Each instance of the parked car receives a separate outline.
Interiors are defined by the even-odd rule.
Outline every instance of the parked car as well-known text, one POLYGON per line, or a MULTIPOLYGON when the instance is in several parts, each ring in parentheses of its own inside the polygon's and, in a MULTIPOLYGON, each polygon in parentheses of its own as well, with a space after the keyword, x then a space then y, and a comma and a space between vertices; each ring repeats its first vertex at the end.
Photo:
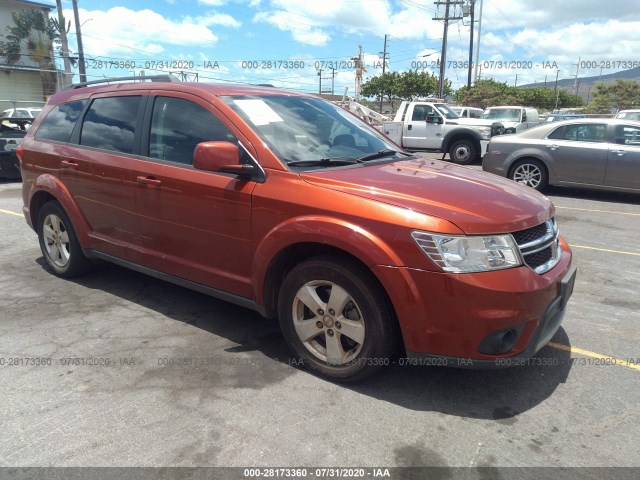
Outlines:
POLYGON ((483 161, 483 170, 517 181, 541 191, 549 184, 553 185, 633 192, 640 192, 640 122, 632 122, 621 119, 586 119, 551 123, 514 135, 492 138, 483 161))
POLYGON ((640 110, 621 110, 616 114, 615 118, 620 119, 635 121, 640 121, 640 110))
POLYGON ((451 106, 450 109, 463 118, 480 118, 483 112, 484 111, 480 108, 461 106, 451 106))
POLYGON ((546 115, 543 123, 550 123, 557 122, 565 120, 571 120, 581 118, 585 118, 585 115, 581 114, 573 114, 565 113, 559 114, 552 113, 546 115))
POLYGON ((486 108, 480 118, 487 120, 501 122, 504 127, 504 133, 517 133, 533 127, 539 125, 539 116, 536 108, 517 106, 499 106, 486 108))
MULTIPOLYGON (((0 178, 11 178, 13 179, 20 178, 20 170, 18 158, 15 152, 17 147, 20 143, 34 120, 34 116, 20 117, 16 117, 15 115, 10 118, 0 117, 0 178)), ((15 114, 12 108, 9 113, 15 114)), ((18 109, 22 111, 28 109, 18 109)))
POLYGON ((93 258, 109 261, 258 311, 266 317, 278 317, 286 342, 307 367, 334 380, 358 380, 384 366, 400 347, 418 364, 481 367, 511 366, 541 350, 560 326, 576 278, 570 248, 559 235, 551 201, 532 189, 477 171, 405 152, 372 127, 340 107, 312 95, 257 86, 141 82, 94 86, 82 86, 53 95, 18 149, 23 173, 23 210, 27 223, 36 231, 47 267, 59 277, 71 277, 89 269, 93 258))

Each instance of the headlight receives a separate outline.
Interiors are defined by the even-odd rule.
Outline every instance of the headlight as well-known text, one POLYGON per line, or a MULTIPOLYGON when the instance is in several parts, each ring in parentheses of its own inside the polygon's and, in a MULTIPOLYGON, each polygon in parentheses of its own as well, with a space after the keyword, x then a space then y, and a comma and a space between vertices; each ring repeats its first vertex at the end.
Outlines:
POLYGON ((485 127, 479 127, 477 128, 482 137, 487 140, 491 138, 491 136, 492 128, 487 126, 485 127))
POLYGON ((523 265, 516 245, 511 235, 463 236, 450 236, 438 235, 414 230, 411 235, 423 252, 438 266, 445 272, 461 273, 478 272, 510 268, 523 265))

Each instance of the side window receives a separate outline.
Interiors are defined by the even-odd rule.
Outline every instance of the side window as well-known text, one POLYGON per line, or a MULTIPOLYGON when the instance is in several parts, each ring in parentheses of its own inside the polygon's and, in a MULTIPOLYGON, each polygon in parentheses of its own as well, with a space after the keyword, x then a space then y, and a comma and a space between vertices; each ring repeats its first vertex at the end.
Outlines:
POLYGON ((185 164, 192 164, 194 150, 198 143, 209 141, 227 141, 237 144, 237 139, 221 121, 205 108, 191 101, 183 99, 170 97, 156 97, 154 104, 151 125, 149 151, 149 157, 185 164))
POLYGON ((35 134, 36 139, 64 142, 68 142, 71 136, 75 124, 83 110, 86 100, 65 103, 57 106, 50 111, 40 125, 35 134))
MULTIPOLYGON (((564 132, 566 127, 562 126, 558 128, 557 128, 546 137, 549 139, 561 140, 565 139, 564 132)), ((551 118, 551 122, 553 122, 553 117, 549 117, 551 118)))
POLYGON ((412 117, 412 121, 425 121, 428 115, 433 113, 433 108, 428 105, 415 105, 413 111, 412 117))
POLYGON ((606 124, 572 124, 565 127, 564 139, 574 141, 597 142, 603 142, 606 132, 606 124))
POLYGON ((620 144, 636 146, 640 146, 640 127, 631 126, 625 125, 617 125, 615 132, 615 143, 620 144))
POLYGON ((482 111, 474 110, 470 110, 469 113, 469 117, 472 118, 480 118, 482 111))
POLYGON ((98 98, 94 100, 86 114, 83 122, 80 140, 81 145, 125 153, 133 153, 134 145, 135 128, 142 96, 125 96, 123 97, 116 97, 98 98))

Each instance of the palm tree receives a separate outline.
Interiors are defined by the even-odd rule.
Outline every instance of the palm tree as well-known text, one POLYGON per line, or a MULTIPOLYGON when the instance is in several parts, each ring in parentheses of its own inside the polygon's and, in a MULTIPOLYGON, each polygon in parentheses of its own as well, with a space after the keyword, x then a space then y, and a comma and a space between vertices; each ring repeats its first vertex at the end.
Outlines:
POLYGON ((6 43, 0 46, 0 54, 4 55, 8 66, 16 64, 22 57, 26 48, 27 56, 38 64, 45 98, 56 92, 56 69, 54 61, 53 45, 59 43, 60 36, 54 23, 45 12, 36 9, 12 11, 14 25, 7 27, 6 43))

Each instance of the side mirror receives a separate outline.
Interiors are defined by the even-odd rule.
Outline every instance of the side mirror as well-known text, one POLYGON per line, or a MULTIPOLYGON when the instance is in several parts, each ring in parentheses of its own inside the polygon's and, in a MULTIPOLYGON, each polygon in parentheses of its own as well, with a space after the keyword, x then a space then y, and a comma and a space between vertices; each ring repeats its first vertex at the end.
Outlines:
POLYGON ((527 116, 526 111, 523 111, 522 116, 522 122, 527 122, 527 116))
POLYGON ((429 124, 441 124, 443 123, 443 119, 439 115, 433 114, 428 114, 427 117, 426 122, 429 124))
POLYGON ((218 141, 201 142, 195 147, 193 165, 196 169, 215 172, 235 174, 243 178, 251 178, 254 173, 254 165, 240 164, 240 152, 238 146, 230 142, 218 141))

